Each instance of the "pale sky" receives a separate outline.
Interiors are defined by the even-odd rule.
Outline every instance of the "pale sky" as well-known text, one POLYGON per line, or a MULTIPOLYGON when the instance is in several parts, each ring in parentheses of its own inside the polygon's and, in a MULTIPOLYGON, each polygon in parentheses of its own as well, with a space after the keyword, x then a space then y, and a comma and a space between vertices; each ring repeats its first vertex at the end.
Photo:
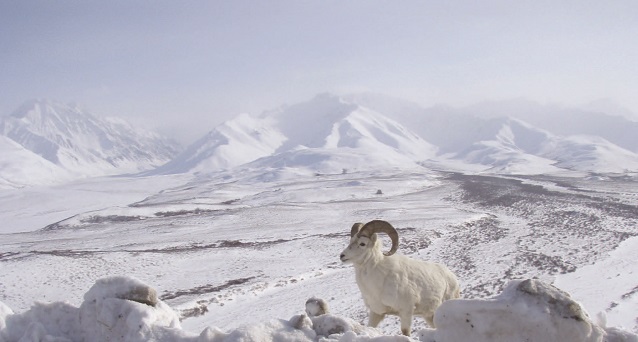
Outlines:
POLYGON ((86 0, 0 0, 0 114, 10 113, 27 99, 44 98, 66 103, 75 102, 100 116, 121 116, 133 122, 175 134, 180 141, 192 141, 226 119, 243 112, 256 113, 287 103, 292 104, 312 98, 316 93, 372 91, 412 100, 427 106, 441 103, 459 107, 477 102, 521 98, 576 106, 605 98, 638 114, 638 0, 517 1, 305 0, 242 1, 86 0))

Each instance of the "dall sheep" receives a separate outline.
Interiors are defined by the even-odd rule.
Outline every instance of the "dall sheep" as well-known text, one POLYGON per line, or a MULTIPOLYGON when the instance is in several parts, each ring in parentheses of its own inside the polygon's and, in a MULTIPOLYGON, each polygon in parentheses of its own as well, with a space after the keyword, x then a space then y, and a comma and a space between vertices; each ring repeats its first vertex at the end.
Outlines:
POLYGON ((401 323, 401 332, 405 335, 410 336, 413 315, 422 316, 431 327, 435 328, 433 320, 435 311, 442 302, 449 299, 459 298, 460 292, 457 277, 445 266, 437 263, 413 259, 402 255, 393 254, 397 251, 399 240, 398 233, 394 227, 386 221, 374 220, 365 224, 355 223, 351 229, 351 238, 348 247, 344 249, 340 256, 341 261, 345 263, 352 263, 355 269, 357 283, 366 306, 369 310, 369 326, 376 327, 386 315, 394 315, 399 316, 401 323), (385 233, 392 239, 392 245, 390 251, 383 253, 381 240, 377 238, 377 233, 385 233))

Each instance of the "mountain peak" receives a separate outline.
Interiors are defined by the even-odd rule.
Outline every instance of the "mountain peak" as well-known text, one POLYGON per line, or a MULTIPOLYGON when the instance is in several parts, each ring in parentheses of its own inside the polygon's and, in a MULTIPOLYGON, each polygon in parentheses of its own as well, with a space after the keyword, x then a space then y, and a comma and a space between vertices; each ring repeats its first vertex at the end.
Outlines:
POLYGON ((38 99, 26 102, 10 115, 0 118, 0 134, 11 139, 26 149, 38 155, 52 163, 77 175, 93 175, 134 172, 160 165, 169 160, 176 152, 178 148, 177 143, 142 130, 136 129, 122 120, 101 119, 75 105, 65 105, 54 101, 38 99))
POLYGON ((256 117, 241 115, 222 124, 191 146, 173 161, 160 169, 158 173, 193 172, 233 167, 259 160, 254 166, 279 168, 295 166, 318 172, 340 172, 345 169, 401 167, 405 168, 418 166, 418 162, 435 156, 436 148, 393 119, 341 96, 328 93, 322 93, 307 101, 264 113, 256 117))
POLYGON ((325 137, 329 135, 332 130, 334 123, 341 120, 358 108, 357 105, 348 103, 344 101, 339 97, 328 93, 323 93, 308 101, 290 106, 277 112, 271 113, 269 116, 276 124, 279 131, 289 139, 278 149, 278 152, 285 151, 300 145, 308 147, 319 147, 323 145, 325 137))

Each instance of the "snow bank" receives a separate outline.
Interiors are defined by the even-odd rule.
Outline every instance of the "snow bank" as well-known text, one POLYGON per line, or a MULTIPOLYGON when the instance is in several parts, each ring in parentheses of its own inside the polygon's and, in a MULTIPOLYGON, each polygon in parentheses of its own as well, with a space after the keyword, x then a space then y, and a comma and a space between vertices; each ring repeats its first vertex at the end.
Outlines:
MULTIPOLYGON (((27 312, 16 314, 0 301, 0 342, 121 341, 226 342, 263 341, 286 342, 322 341, 359 342, 367 341, 382 342, 415 341, 405 336, 384 336, 376 329, 364 326, 350 319, 336 316, 328 312, 327 303, 312 297, 306 304, 306 313, 294 316, 289 320, 272 320, 268 322, 243 326, 230 332, 225 332, 215 327, 208 327, 199 334, 191 333, 181 329, 178 315, 167 305, 157 298, 156 291, 138 280, 127 277, 110 277, 99 280, 84 296, 84 301, 79 308, 66 303, 58 302, 48 304, 36 303, 27 312)), ((638 336, 618 329, 604 329, 593 324, 582 308, 565 293, 551 286, 538 281, 527 280, 511 282, 502 294, 490 300, 451 300, 444 303, 437 312, 435 318, 437 329, 426 329, 419 332, 421 342, 542 341, 598 341, 603 342, 638 341, 638 336)))
POLYGON ((26 312, 17 314, 0 301, 0 342, 35 342, 102 341, 215 342, 264 341, 288 342, 319 341, 334 341, 351 342, 366 341, 387 342, 410 341, 406 336, 383 336, 375 329, 362 326, 351 320, 326 314, 311 318, 305 314, 295 316, 288 320, 274 320, 263 323, 244 326, 230 332, 224 332, 214 327, 207 328, 198 335, 182 330, 177 313, 158 298, 156 291, 138 280, 128 277, 111 277, 98 280, 85 295, 83 302, 79 308, 63 302, 57 302, 48 304, 36 303, 26 312))

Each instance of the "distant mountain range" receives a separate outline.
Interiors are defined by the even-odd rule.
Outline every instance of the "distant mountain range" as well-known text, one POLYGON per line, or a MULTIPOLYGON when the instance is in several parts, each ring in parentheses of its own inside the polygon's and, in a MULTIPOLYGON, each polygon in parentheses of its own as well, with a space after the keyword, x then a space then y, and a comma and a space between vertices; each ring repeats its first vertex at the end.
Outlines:
POLYGON ((526 104, 506 115, 495 115, 484 108, 476 109, 477 115, 446 107, 423 108, 409 102, 375 94, 362 94, 346 96, 321 94, 306 102, 285 107, 256 116, 241 115, 220 125, 167 164, 150 173, 209 172, 241 166, 255 168, 301 168, 318 173, 335 173, 348 170, 396 168, 403 169, 417 169, 421 166, 500 173, 515 173, 530 174, 572 171, 610 173, 638 172, 638 123, 622 118, 599 113, 526 104))
POLYGON ((99 118, 79 108, 49 101, 35 100, 26 103, 17 110, 8 116, 0 117, 0 150, 2 154, 0 158, 0 186, 18 186, 53 182, 91 176, 133 173, 154 168, 171 160, 181 149, 177 143, 151 132, 135 128, 123 120, 114 118, 99 118))
POLYGON ((344 96, 321 94, 308 101, 255 115, 242 114, 218 126, 183 150, 175 143, 156 134, 134 128, 122 120, 98 118, 75 107, 44 101, 32 101, 0 120, 0 186, 14 186, 72 179, 76 177, 140 172, 144 175, 188 173, 205 173, 236 168, 293 169, 311 173, 335 173, 377 169, 423 170, 423 167, 484 172, 532 174, 574 171, 596 173, 638 173, 638 122, 602 113, 520 102, 483 104, 463 109, 444 107, 423 108, 413 103, 377 94, 360 94, 344 96))

